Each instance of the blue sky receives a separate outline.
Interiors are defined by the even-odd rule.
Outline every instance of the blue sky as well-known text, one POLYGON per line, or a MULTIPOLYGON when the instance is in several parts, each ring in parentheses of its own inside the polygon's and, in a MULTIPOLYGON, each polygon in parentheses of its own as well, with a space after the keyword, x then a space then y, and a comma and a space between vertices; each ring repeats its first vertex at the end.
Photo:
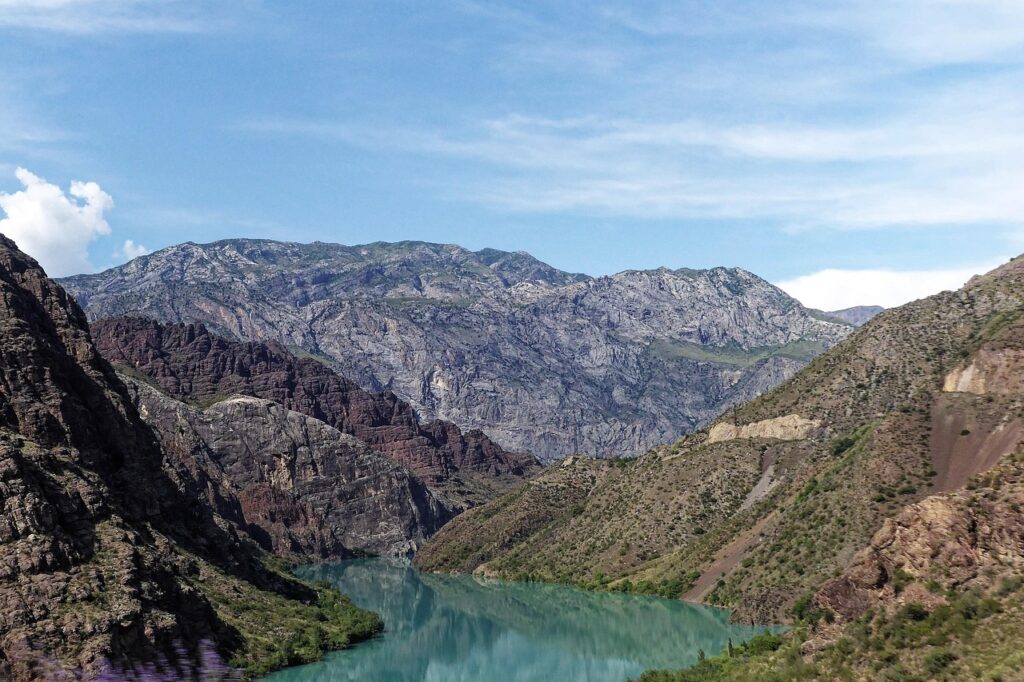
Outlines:
POLYGON ((0 229, 22 241, 55 274, 101 268, 173 243, 243 236, 356 243, 381 240, 417 239, 527 251, 563 269, 603 275, 628 268, 739 265, 783 284, 810 305, 893 304, 944 288, 1024 250, 1024 4, 1018 0, 887 0, 736 2, 489 2, 473 0, 331 2, 84 0, 0 0, 0 210, 0 229))

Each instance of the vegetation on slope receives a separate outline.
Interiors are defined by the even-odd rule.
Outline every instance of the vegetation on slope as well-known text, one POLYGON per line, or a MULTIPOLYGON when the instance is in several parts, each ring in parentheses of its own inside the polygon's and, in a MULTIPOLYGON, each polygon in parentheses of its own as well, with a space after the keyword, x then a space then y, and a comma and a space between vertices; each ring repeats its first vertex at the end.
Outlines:
POLYGON ((910 507, 884 526, 844 573, 798 604, 799 625, 788 638, 764 637, 683 671, 651 671, 639 678, 643 682, 778 680, 891 680, 908 681, 977 679, 994 681, 1024 679, 1024 508, 1024 451, 1019 452, 998 468, 973 478, 964 491, 934 496, 910 507))
POLYGON ((592 460, 580 457, 568 459, 490 505, 469 512, 468 522, 450 524, 440 531, 441 540, 428 542, 417 557, 418 565, 429 570, 472 571, 512 579, 542 580, 647 592, 681 594, 689 584, 671 575, 655 584, 616 582, 621 578, 633 574, 674 547, 701 537, 721 518, 737 511, 759 476, 758 462, 744 460, 736 443, 720 443, 678 453, 670 448, 637 460, 592 460))
POLYGON ((383 630, 383 622, 378 615, 355 606, 349 599, 327 584, 309 585, 316 591, 317 601, 308 603, 285 598, 278 594, 260 590, 247 583, 237 582, 212 566, 203 565, 195 579, 195 586, 210 600, 221 619, 241 634, 241 644, 233 653, 228 665, 244 670, 248 675, 259 676, 280 668, 317 661, 330 651, 341 649, 374 636, 383 630))
POLYGON ((972 475, 991 466, 1024 439, 1024 414, 1021 401, 1024 360, 1018 351, 1024 334, 1024 269, 1018 260, 956 292, 946 293, 885 312, 774 391, 726 413, 709 429, 652 451, 631 463, 581 462, 552 469, 522 489, 449 524, 423 549, 418 560, 423 569, 473 571, 505 577, 568 581, 592 587, 678 594, 733 608, 738 619, 768 622, 799 620, 799 604, 847 565, 880 526, 903 508, 930 495, 960 488, 972 475), (531 486, 548 488, 555 497, 534 509, 531 486), (730 424, 744 425, 746 438, 726 435, 730 424), (511 518, 532 520, 513 529, 506 521, 511 518), (811 425, 800 432, 782 426, 794 423, 811 425))

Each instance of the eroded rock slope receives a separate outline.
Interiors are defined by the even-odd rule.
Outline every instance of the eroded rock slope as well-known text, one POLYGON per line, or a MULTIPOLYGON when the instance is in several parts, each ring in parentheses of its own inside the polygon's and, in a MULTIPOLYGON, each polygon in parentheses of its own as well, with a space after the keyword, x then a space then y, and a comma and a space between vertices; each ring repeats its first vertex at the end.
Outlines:
POLYGON ((167 322, 202 322, 217 332, 248 341, 274 341, 318 356, 366 389, 393 391, 426 418, 442 418, 468 429, 480 429, 507 449, 530 452, 546 461, 576 453, 603 456, 631 455, 675 438, 713 419, 728 405, 750 399, 790 377, 810 359, 848 334, 850 326, 809 310, 766 281, 740 269, 628 271, 600 279, 562 272, 524 254, 413 242, 352 246, 233 240, 204 245, 181 244, 101 273, 62 280, 94 320, 135 313, 167 322))
POLYGON ((405 467, 357 439, 311 417, 290 410, 273 401, 245 396, 226 398, 203 409, 173 399, 145 383, 126 375, 124 380, 144 420, 155 428, 170 464, 183 472, 182 478, 204 483, 194 488, 193 495, 205 498, 220 515, 236 524, 265 549, 281 556, 304 560, 350 557, 355 554, 406 556, 412 554, 455 513, 436 498, 427 486, 405 467))

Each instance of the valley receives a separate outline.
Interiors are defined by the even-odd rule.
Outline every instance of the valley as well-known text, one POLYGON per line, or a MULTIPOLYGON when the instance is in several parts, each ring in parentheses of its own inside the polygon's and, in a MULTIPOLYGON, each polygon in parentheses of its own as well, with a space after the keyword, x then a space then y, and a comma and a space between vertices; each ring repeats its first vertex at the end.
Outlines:
POLYGON ((0 682, 1024 682, 1024 254, 1024 91, 1024 0, 847 0, 323 2, 170 0, 0 0, 0 682))
POLYGON ((866 674, 869 661, 879 675, 926 674, 931 655, 947 655, 942 675, 974 673, 1016 679, 1017 665, 983 652, 999 650, 1000 643, 969 638, 1000 621, 987 619, 1020 609, 1019 579, 1024 562, 1011 527, 1017 523, 1015 472, 1024 453, 1024 397, 1018 389, 1024 266, 1019 258, 953 292, 925 299, 882 314, 778 388, 721 416, 711 427, 627 462, 568 460, 494 502, 464 514, 445 527, 416 557, 420 568, 499 577, 573 583, 594 589, 659 594, 729 607, 739 622, 787 622, 798 626, 785 655, 758 656, 748 664, 719 660, 704 677, 682 673, 648 679, 767 679, 768 670, 787 670, 775 679, 835 679, 866 674), (963 616, 962 630, 924 641, 922 628, 907 630, 908 609, 922 622, 937 623, 973 600, 988 603, 986 616, 963 616), (878 660, 869 647, 900 647, 893 633, 912 638, 922 654, 909 660, 897 652, 878 660))
MULTIPOLYGON (((189 504, 197 515, 168 526, 137 510, 131 494, 100 492, 136 544, 158 531, 157 547, 172 547, 191 522, 194 534, 229 533, 234 559, 188 543, 183 551, 196 562, 208 636, 217 653, 254 673, 308 660, 377 631, 381 622, 332 590, 348 587, 347 572, 299 575, 329 579, 316 602, 287 606, 309 585, 285 576, 280 567, 369 556, 414 557, 416 568, 373 568, 444 586, 446 573, 474 575, 463 585, 559 583, 593 592, 702 603, 727 609, 735 623, 790 625, 792 634, 765 638, 736 635, 734 657, 715 658, 721 645, 696 647, 712 658, 635 659, 648 662, 613 673, 650 679, 691 679, 688 672, 644 672, 645 668, 703 667, 711 679, 755 679, 772 669, 820 680, 864 673, 872 647, 890 647, 890 637, 920 638, 906 614, 925 622, 984 603, 943 637, 917 643, 925 653, 913 659, 893 655, 883 671, 924 670, 942 653, 950 675, 968 659, 981 672, 1011 670, 984 632, 1018 608, 1017 578, 1024 556, 1015 539, 1019 458, 1024 456, 1021 311, 1024 307, 1024 268, 1015 260, 963 288, 881 313, 829 349, 824 342, 793 341, 777 346, 702 345, 680 339, 657 346, 663 358, 747 368, 786 358, 808 366, 757 398, 729 407, 706 427, 635 457, 597 458, 571 454, 544 466, 529 454, 509 452, 480 431, 422 417, 391 391, 370 392, 337 372, 337 363, 275 340, 243 340, 217 335, 200 322, 162 322, 136 315, 101 319, 88 328, 75 305, 8 241, 9 287, 28 303, 9 308, 8 320, 41 320, 22 327, 27 340, 48 338, 48 325, 65 325, 80 346, 73 362, 92 362, 110 389, 122 426, 144 435, 151 460, 131 464, 173 504, 189 504), (298 637, 269 642, 264 631, 313 616, 323 608, 318 645, 298 637)), ((45 418, 20 396, 40 384, 8 382, 3 401, 14 448, 30 447, 40 461, 63 461, 51 436, 34 435, 32 445, 16 444, 45 418)), ((46 646, 89 668, 124 650, 117 633, 99 629, 87 656, 73 634, 46 646)), ((98 545, 85 544, 81 558, 37 565, 43 575, 74 575, 98 545)), ((118 486, 120 471, 85 453, 79 467, 95 467, 101 485, 118 486)), ((120 445, 89 445, 91 436, 67 432, 81 452, 117 453, 120 445)), ((125 661, 159 650, 170 640, 152 634, 125 661)), ((110 521, 99 521, 95 538, 107 538, 110 521)), ((62 491, 70 480, 57 473, 54 485, 62 491)), ((9 665, 18 663, 14 648, 4 650, 9 665)), ((368 597, 360 605, 376 610, 384 607, 368 597)), ((79 390, 56 385, 54 397, 79 390)), ((32 680, 35 668, 11 669, 32 680)), ((98 540, 101 554, 115 540, 98 540)))

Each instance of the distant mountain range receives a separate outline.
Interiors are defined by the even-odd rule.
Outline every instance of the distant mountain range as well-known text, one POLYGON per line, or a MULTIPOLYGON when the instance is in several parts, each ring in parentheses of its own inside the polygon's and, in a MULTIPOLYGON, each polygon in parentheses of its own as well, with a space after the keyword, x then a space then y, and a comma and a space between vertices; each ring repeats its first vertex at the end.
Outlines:
POLYGON ((863 325, 885 310, 885 308, 878 306, 858 306, 836 311, 832 311, 827 314, 858 327, 863 325))
POLYGON ((480 429, 507 450, 531 452, 546 462, 575 453, 604 457, 636 454, 706 424, 729 405, 741 403, 786 380, 815 356, 844 338, 853 327, 831 316, 810 310, 767 282, 741 269, 629 271, 601 278, 562 272, 526 254, 415 242, 352 246, 232 240, 203 245, 189 243, 171 247, 101 273, 61 280, 93 320, 133 313, 165 322, 200 322, 216 333, 246 341, 273 341, 323 362, 370 391, 391 390, 427 419, 446 419, 466 429, 480 429))

